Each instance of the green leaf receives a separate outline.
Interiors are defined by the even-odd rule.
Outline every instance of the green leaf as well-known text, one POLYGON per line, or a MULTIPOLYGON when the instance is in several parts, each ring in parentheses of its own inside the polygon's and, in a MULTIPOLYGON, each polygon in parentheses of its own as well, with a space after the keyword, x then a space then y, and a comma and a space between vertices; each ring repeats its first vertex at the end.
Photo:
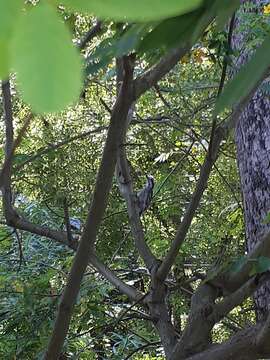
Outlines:
POLYGON ((144 52, 162 47, 168 49, 177 45, 184 41, 188 40, 191 36, 195 25, 199 19, 201 14, 201 10, 197 10, 187 14, 165 20, 156 26, 149 34, 145 36, 141 43, 139 47, 139 51, 144 52))
POLYGON ((251 271, 250 271, 249 275, 251 275, 251 276, 256 274, 263 273, 270 269, 270 258, 268 257, 260 256, 262 257, 257 258, 256 261, 252 267, 251 271))
POLYGON ((13 162, 15 165, 19 165, 30 159, 31 159, 32 156, 31 155, 23 154, 15 154, 13 158, 13 162))
POLYGON ((4 80, 8 78, 9 70, 10 56, 9 51, 9 47, 8 42, 2 41, 0 39, 0 55, 1 53, 0 60, 0 79, 4 80))
POLYGON ((140 41, 142 36, 148 31, 149 27, 149 25, 141 24, 136 24, 132 26, 121 36, 121 37, 117 43, 116 45, 116 49, 115 56, 118 57, 122 56, 129 53, 131 51, 135 49, 140 41))
POLYGON ((240 5, 240 0, 233 0, 229 1, 225 1, 218 3, 217 4, 217 16, 216 20, 217 22, 217 26, 218 30, 222 31, 224 28, 227 22, 229 17, 233 15, 233 13, 237 10, 240 5))
POLYGON ((112 63, 114 58, 122 56, 136 49, 136 47, 140 40, 142 35, 148 30, 149 26, 140 24, 136 24, 132 26, 121 36, 117 32, 113 37, 105 39, 95 48, 95 51, 88 56, 86 60, 86 67, 85 72, 86 76, 95 74, 101 69, 112 63))
POLYGON ((119 21, 152 21, 159 20, 185 13, 195 9, 202 3, 202 0, 172 0, 168 1, 160 0, 135 0, 137 1, 129 0, 75 0, 62 0, 58 2, 70 7, 72 9, 76 11, 89 14, 93 14, 100 18, 107 18, 119 21))
POLYGON ((23 100, 31 105, 34 111, 43 113, 63 110, 68 105, 76 101, 79 97, 82 85, 82 81, 81 58, 72 43, 71 37, 67 29, 52 7, 48 3, 39 4, 22 16, 17 26, 12 47, 13 66, 17 74, 18 87, 22 94, 23 100))
POLYGON ((230 271, 234 273, 235 273, 239 272, 242 268, 247 262, 248 260, 246 256, 242 256, 230 265, 229 270, 230 271))
POLYGON ((208 1, 209 2, 203 5, 205 5, 204 10, 197 22, 194 26, 191 39, 191 44, 193 44, 196 42, 203 32, 215 17, 217 13, 216 7, 220 0, 212 2, 208 1))
POLYGON ((217 101, 215 110, 215 114, 219 113, 226 108, 232 107, 235 103, 239 102, 247 96, 256 85, 262 77, 265 72, 269 66, 270 60, 269 61, 270 51, 270 36, 267 36, 262 45, 258 49, 254 55, 248 63, 241 68, 241 69, 232 80, 228 84, 225 88, 222 94, 217 101))
POLYGON ((0 60, 0 79, 4 79, 8 77, 9 69, 10 57, 9 42, 13 32, 14 28, 17 22, 17 18, 22 4, 21 0, 14 0, 10 1, 4 0, 0 0, 0 55, 1 53, 0 60))
POLYGON ((96 47, 94 52, 86 59, 86 67, 85 72, 86 76, 95 74, 96 73, 101 69, 105 67, 112 62, 112 61, 115 56, 116 50, 116 46, 118 39, 114 38, 110 38, 104 40, 96 47))

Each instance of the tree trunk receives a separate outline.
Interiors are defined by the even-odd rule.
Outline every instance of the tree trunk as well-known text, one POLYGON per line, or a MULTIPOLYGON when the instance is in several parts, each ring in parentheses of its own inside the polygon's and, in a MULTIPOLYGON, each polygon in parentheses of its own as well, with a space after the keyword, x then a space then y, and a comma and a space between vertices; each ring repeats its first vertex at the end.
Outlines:
MULTIPOLYGON (((266 216, 270 211, 270 101, 259 88, 258 90, 243 112, 236 128, 235 137, 237 149, 237 158, 242 190, 245 216, 245 226, 247 251, 249 251, 255 246, 270 229, 270 225, 264 222, 266 216)), ((270 282, 258 289, 254 296, 257 312, 257 318, 260 320, 264 318, 270 307, 270 282)), ((236 49, 248 49, 245 43, 247 34, 238 28, 245 15, 243 12, 236 20, 235 32, 233 38, 233 47, 236 49)), ((247 59, 251 56, 251 51, 246 50, 242 51, 235 64, 238 68, 245 63, 247 59)), ((263 0, 253 0, 252 3, 256 5, 257 17, 262 10, 263 4, 263 0)), ((255 10, 246 10, 248 12, 255 10)))

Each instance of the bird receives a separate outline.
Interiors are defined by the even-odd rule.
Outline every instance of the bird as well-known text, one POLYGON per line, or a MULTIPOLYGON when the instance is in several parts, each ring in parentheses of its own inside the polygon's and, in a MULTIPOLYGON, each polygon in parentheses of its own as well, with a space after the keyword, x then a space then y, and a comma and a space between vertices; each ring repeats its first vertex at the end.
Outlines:
POLYGON ((80 231, 82 226, 82 225, 80 220, 76 218, 70 218, 69 223, 70 221, 71 230, 76 231, 80 231))
POLYGON ((154 177, 151 175, 146 175, 147 181, 143 188, 139 191, 137 193, 138 206, 139 210, 139 215, 141 216, 147 209, 150 205, 153 195, 154 181, 154 177))

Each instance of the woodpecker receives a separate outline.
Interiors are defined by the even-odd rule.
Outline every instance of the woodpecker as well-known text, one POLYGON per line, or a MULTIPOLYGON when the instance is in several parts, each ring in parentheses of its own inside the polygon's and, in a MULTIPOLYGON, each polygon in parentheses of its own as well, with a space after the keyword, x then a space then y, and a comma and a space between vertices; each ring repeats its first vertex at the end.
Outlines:
POLYGON ((145 210, 149 207, 153 196, 154 180, 153 176, 149 175, 146 175, 147 179, 147 181, 144 187, 138 192, 137 193, 138 204, 139 210, 139 215, 141 216, 145 210))
POLYGON ((69 223, 70 221, 71 230, 76 231, 80 231, 82 226, 82 225, 80 220, 76 218, 70 218, 69 223))

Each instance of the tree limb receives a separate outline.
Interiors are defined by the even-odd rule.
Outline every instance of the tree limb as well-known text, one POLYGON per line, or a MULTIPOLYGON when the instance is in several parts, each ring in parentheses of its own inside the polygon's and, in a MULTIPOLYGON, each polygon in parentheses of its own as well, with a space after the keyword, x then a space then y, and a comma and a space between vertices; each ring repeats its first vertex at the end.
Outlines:
POLYGON ((66 232, 51 229, 45 226, 35 225, 37 224, 32 223, 20 215, 13 209, 15 213, 7 222, 8 225, 14 228, 29 232, 36 235, 43 236, 56 241, 64 245, 68 245, 71 249, 76 250, 78 245, 77 241, 73 240, 70 244, 68 240, 66 232))
POLYGON ((67 238, 69 243, 71 244, 73 242, 73 238, 71 228, 69 212, 69 205, 66 197, 65 196, 63 202, 64 218, 67 234, 67 238))
POLYGON ((201 284, 191 298, 191 308, 187 323, 187 324, 180 339, 175 346, 172 353, 173 353, 172 360, 186 359, 186 357, 193 353, 201 351, 208 347, 211 341, 211 333, 214 323, 209 317, 213 310, 215 300, 217 296, 217 289, 208 284, 201 284))
POLYGON ((157 275, 161 280, 166 278, 184 240, 188 231, 205 189, 213 166, 218 156, 218 153, 221 142, 227 138, 229 133, 235 126, 243 110, 249 101, 253 96, 259 84, 265 77, 268 71, 263 74, 262 79, 256 84, 252 90, 242 101, 238 103, 227 121, 216 128, 213 134, 212 145, 209 149, 201 169, 199 178, 192 196, 192 198, 186 210, 176 235, 168 252, 158 271, 157 275))
POLYGON ((95 129, 86 131, 79 134, 71 137, 67 139, 54 144, 48 144, 48 147, 39 149, 36 154, 34 154, 28 159, 19 165, 18 164, 15 168, 14 166, 14 171, 16 171, 20 170, 26 165, 32 162, 53 150, 55 150, 70 143, 71 142, 82 139, 89 136, 89 135, 97 133, 103 131, 107 130, 109 128, 106 126, 100 126, 95 129))
POLYGON ((144 73, 135 79, 134 84, 134 100, 137 100, 142 94, 148 90, 153 86, 172 69, 183 56, 190 50, 189 46, 183 47, 173 49, 166 55, 161 59, 159 63, 155 64, 154 66, 144 73))
POLYGON ((99 260, 95 254, 91 254, 90 258, 90 262, 99 272, 103 277, 116 287, 119 291, 128 296, 130 300, 137 301, 143 298, 143 294, 139 291, 133 287, 130 286, 126 284, 115 275, 115 273, 108 268, 99 260))
POLYGON ((130 68, 128 58, 125 58, 125 72, 123 82, 112 112, 111 120, 98 173, 94 192, 91 205, 84 230, 72 265, 67 284, 64 291, 60 304, 53 332, 44 359, 48 360, 57 359, 60 354, 66 335, 68 331, 72 313, 79 290, 82 279, 86 268, 94 251, 96 236, 106 208, 116 162, 117 152, 120 144, 118 140, 122 138, 126 124, 127 114, 132 102, 133 94, 132 81, 133 69, 130 68))
POLYGON ((216 284, 222 288, 224 293, 230 293, 236 290, 246 282, 250 279, 250 273, 254 264, 254 260, 261 256, 270 257, 270 231, 261 241, 260 240, 248 255, 246 261, 238 272, 231 272, 231 271, 219 274, 215 278, 210 281, 211 283, 216 284))
MULTIPOLYGON (((134 192, 132 179, 131 177, 126 154, 126 148, 124 145, 126 142, 126 136, 129 124, 131 120, 135 104, 134 102, 129 110, 128 118, 126 124, 125 133, 124 131, 120 140, 120 145, 117 154, 116 173, 116 177, 118 182, 119 188, 121 194, 125 200, 129 217, 130 224, 132 233, 134 238, 137 249, 148 269, 150 272, 152 267, 156 260, 150 249, 146 243, 143 229, 139 214, 137 203, 137 198, 134 192)), ((122 80, 122 75, 123 67, 121 63, 121 59, 117 59, 118 87, 122 80)))
POLYGON ((3 205, 5 217, 7 218, 11 215, 8 213, 13 213, 12 204, 11 178, 12 166, 12 161, 13 153, 12 155, 14 136, 13 123, 12 104, 11 99, 10 84, 9 80, 2 82, 2 91, 4 112, 5 130, 5 170, 3 178, 3 184, 2 188, 3 196, 3 205))
MULTIPOLYGON (((49 228, 37 225, 30 222, 17 213, 13 206, 12 201, 11 179, 12 169, 12 161, 15 149, 21 141, 33 115, 30 115, 26 120, 16 140, 14 142, 13 125, 13 118, 10 85, 10 81, 2 82, 2 89, 4 110, 5 130, 6 134, 5 153, 5 160, 3 168, 1 172, 2 182, 3 204, 4 214, 7 224, 17 229, 28 231, 37 235, 44 236, 68 245, 66 233, 59 231, 49 229, 49 228)), ((76 243, 72 243, 73 248, 76 249, 76 243)))
POLYGON ((11 152, 8 156, 5 157, 5 159, 4 163, 0 172, 0 186, 1 188, 4 184, 4 182, 7 178, 7 173, 11 167, 12 163, 12 162, 16 148, 18 147, 22 140, 23 136, 25 133, 30 123, 30 122, 33 118, 33 114, 31 112, 31 114, 27 116, 21 129, 20 130, 18 135, 13 144, 11 152))
MULTIPOLYGON (((260 354, 257 348, 254 340, 258 331, 260 328, 259 324, 254 326, 247 328, 237 333, 224 343, 211 345, 211 347, 204 351, 195 355, 186 358, 186 360, 207 360, 212 359, 227 360, 231 360, 235 359, 240 360, 254 360, 260 358, 260 354)), ((173 357, 169 360, 177 359, 177 357, 173 357)))
MULTIPOLYGON (((148 90, 153 86, 173 68, 177 63, 192 47, 195 39, 194 36, 197 38, 198 34, 193 34, 193 36, 180 46, 169 51, 160 61, 147 71, 141 75, 135 80, 134 85, 134 100, 137 100, 142 94, 148 90)), ((215 14, 210 8, 206 10, 206 15, 203 21, 200 25, 202 31, 213 21, 215 14)))
POLYGON ((258 288, 269 279, 269 273, 263 274, 258 274, 254 276, 232 294, 226 297, 219 303, 215 304, 213 313, 209 319, 213 319, 214 323, 216 323, 219 321, 233 309, 237 306, 243 303, 243 301, 253 294, 257 288, 258 288))
POLYGON ((102 30, 102 22, 98 20, 96 24, 87 32, 81 40, 78 46, 80 50, 83 50, 92 39, 99 34, 102 30))
POLYGON ((270 312, 269 312, 266 320, 263 325, 261 329, 258 333, 256 339, 256 343, 258 346, 262 348, 269 353, 270 353, 269 337, 270 335, 270 312))

